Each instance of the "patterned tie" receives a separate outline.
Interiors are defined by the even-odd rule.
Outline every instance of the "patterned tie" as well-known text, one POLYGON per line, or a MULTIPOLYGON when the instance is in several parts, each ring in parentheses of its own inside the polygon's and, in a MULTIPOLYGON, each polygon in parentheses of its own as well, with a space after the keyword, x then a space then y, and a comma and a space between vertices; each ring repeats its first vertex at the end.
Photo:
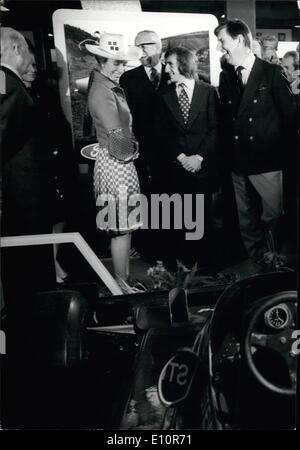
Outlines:
POLYGON ((156 68, 152 67, 150 74, 150 80, 153 85, 155 88, 156 89, 158 88, 160 81, 160 76, 156 68))
POLYGON ((189 116, 189 113, 190 105, 188 96, 185 90, 185 86, 184 83, 180 83, 179 86, 181 87, 181 91, 179 96, 178 99, 179 104, 183 119, 185 124, 187 124, 189 116))

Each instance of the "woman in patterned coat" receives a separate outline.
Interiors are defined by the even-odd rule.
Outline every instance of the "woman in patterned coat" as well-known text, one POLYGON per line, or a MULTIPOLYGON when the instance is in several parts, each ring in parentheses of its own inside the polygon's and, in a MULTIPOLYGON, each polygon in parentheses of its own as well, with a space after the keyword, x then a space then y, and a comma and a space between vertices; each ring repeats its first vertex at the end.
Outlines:
POLYGON ((131 232, 142 226, 140 210, 140 189, 138 177, 133 161, 137 156, 137 146, 132 133, 132 119, 124 93, 118 82, 121 75, 125 70, 127 61, 139 59, 141 51, 138 47, 126 45, 122 35, 106 33, 100 36, 100 42, 96 44, 85 44, 85 48, 96 57, 98 67, 91 73, 88 91, 88 107, 96 130, 98 145, 96 151, 96 158, 94 170, 94 191, 98 210, 96 221, 97 227, 108 232, 111 237, 111 251, 115 277, 119 284, 124 287, 129 275, 129 258, 131 243, 131 232))

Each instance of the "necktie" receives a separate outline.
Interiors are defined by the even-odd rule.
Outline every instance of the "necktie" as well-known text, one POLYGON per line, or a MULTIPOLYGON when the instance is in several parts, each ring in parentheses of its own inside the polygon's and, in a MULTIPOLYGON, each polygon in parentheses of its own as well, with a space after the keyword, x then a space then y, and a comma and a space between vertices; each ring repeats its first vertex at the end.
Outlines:
POLYGON ((160 81, 160 76, 156 68, 152 67, 150 74, 150 80, 153 85, 155 88, 156 89, 158 88, 160 81))
POLYGON ((239 96, 240 97, 241 97, 244 91, 244 85, 242 75, 242 70, 245 68, 242 66, 238 66, 235 72, 236 74, 237 88, 239 96))
POLYGON ((189 103, 189 99, 184 87, 184 85, 185 84, 181 83, 178 85, 181 87, 181 91, 179 96, 178 99, 179 104, 183 119, 185 124, 188 122, 190 105, 189 103))

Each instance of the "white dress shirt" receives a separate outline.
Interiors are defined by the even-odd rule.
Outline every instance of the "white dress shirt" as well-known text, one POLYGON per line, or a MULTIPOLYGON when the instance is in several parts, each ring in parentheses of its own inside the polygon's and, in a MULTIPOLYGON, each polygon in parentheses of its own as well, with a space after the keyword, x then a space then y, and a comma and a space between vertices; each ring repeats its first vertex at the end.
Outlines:
POLYGON ((243 84, 246 85, 252 69, 255 62, 255 56, 253 52, 251 51, 250 51, 242 63, 237 66, 235 66, 235 69, 240 66, 243 66, 243 69, 241 71, 242 76, 243 84))
MULTIPOLYGON (((176 84, 176 91, 178 98, 180 94, 183 87, 188 97, 190 105, 191 103, 195 86, 195 80, 194 78, 188 79, 189 78, 185 78, 177 83, 176 84)), ((181 162, 182 160, 186 155, 184 153, 180 153, 182 154, 178 155, 177 160, 181 162)), ((200 164, 203 160, 203 157, 198 154, 196 154, 192 156, 195 156, 200 162, 200 164)))
POLYGON ((176 84, 176 91, 178 98, 180 94, 182 89, 182 84, 184 88, 184 89, 187 94, 189 101, 190 105, 191 104, 193 93, 195 85, 195 79, 191 78, 192 79, 184 78, 183 80, 177 83, 176 84))
POLYGON ((151 79, 151 74, 152 68, 155 68, 156 69, 158 74, 161 75, 162 71, 162 64, 160 61, 156 66, 150 67, 149 67, 144 66, 144 68, 149 79, 150 81, 151 79))

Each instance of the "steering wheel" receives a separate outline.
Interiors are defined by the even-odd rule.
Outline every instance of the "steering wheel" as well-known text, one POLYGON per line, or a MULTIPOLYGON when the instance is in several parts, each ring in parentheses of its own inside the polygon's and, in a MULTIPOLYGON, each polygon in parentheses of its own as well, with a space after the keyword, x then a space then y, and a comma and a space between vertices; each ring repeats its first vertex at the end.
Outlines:
POLYGON ((296 395, 296 368, 297 364, 296 351, 293 351, 293 332, 296 328, 297 291, 285 291, 262 298, 253 305, 249 322, 246 328, 244 338, 244 348, 245 356, 249 369, 257 380, 269 390, 277 394, 290 395, 296 395), (267 379, 258 367, 254 357, 256 350, 270 349, 282 358, 288 371, 289 377, 289 387, 277 385, 273 382, 267 379))

